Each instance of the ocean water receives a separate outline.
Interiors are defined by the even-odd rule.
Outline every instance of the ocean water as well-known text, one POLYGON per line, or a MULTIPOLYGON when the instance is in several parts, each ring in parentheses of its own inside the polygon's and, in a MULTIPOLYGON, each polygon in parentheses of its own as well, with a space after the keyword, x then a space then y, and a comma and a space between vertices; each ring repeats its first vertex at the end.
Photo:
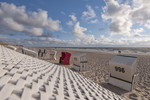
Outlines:
POLYGON ((121 54, 131 54, 146 55, 150 55, 150 47, 136 47, 138 48, 134 47, 135 48, 129 47, 63 47, 66 49, 72 49, 85 50, 83 51, 87 50, 85 51, 99 52, 115 53, 118 53, 118 51, 121 51, 121 54))
POLYGON ((99 51, 107 52, 112 53, 119 53, 117 52, 121 51, 121 54, 132 54, 145 55, 150 55, 150 48, 112 48, 114 49, 110 48, 105 48, 107 49, 99 49, 99 51))

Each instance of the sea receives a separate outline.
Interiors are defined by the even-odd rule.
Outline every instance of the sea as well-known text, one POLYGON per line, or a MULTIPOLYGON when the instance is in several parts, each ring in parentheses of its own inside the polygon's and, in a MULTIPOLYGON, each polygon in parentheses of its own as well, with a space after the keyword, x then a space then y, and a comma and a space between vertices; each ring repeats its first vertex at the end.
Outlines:
POLYGON ((74 49, 79 50, 81 50, 95 52, 99 52, 114 53, 128 54, 132 54, 145 55, 150 55, 150 47, 54 47, 56 48, 71 49, 76 50, 74 49))

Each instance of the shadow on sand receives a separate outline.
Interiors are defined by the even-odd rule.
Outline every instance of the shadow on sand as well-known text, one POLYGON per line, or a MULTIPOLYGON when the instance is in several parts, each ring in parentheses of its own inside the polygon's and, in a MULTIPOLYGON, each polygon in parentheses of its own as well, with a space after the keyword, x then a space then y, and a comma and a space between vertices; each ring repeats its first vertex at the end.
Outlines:
POLYGON ((112 85, 108 83, 99 83, 99 85, 115 93, 119 95, 121 95, 128 92, 128 91, 122 89, 112 85))

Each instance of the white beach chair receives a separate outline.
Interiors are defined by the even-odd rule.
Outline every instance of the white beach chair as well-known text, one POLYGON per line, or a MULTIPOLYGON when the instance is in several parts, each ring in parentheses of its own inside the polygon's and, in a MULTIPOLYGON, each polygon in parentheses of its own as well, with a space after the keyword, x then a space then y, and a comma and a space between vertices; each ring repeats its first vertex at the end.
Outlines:
POLYGON ((18 49, 14 46, 9 45, 7 46, 6 47, 12 50, 16 50, 18 49))
POLYGON ((37 57, 37 55, 38 57, 37 52, 34 51, 26 48, 22 48, 22 49, 24 53, 25 54, 33 57, 37 57))
POLYGON ((56 60, 56 57, 57 51, 53 50, 51 50, 49 56, 50 54, 50 60, 56 60))
POLYGON ((114 56, 109 62, 110 69, 109 82, 107 82, 113 85, 121 88, 125 90, 130 91, 135 87, 135 84, 137 80, 137 76, 138 76, 136 73, 136 67, 137 57, 130 56, 116 55, 118 56, 114 56))
POLYGON ((88 66, 87 61, 86 53, 77 53, 73 55, 73 60, 72 58, 73 62, 73 68, 78 71, 84 71, 88 70, 88 66))

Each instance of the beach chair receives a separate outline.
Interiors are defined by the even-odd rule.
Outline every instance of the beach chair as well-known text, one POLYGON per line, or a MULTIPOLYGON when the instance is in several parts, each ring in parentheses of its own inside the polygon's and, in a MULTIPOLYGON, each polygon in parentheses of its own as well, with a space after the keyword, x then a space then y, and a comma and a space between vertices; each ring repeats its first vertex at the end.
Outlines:
POLYGON ((127 56, 119 55, 112 57, 112 58, 109 62, 110 71, 109 78, 109 82, 107 82, 113 85, 121 88, 128 91, 132 91, 135 88, 137 80, 138 74, 136 73, 137 57, 132 56, 127 56))
POLYGON ((86 71, 88 68, 87 60, 86 53, 77 53, 73 55, 73 60, 72 58, 73 62, 73 69, 77 71, 86 71))
POLYGON ((40 57, 45 58, 47 54, 46 49, 39 49, 38 52, 38 57, 40 57))
POLYGON ((59 60, 59 63, 62 63, 62 59, 63 60, 65 56, 65 52, 61 52, 61 56, 59 60))
POLYGON ((62 52, 61 55, 59 62, 60 63, 64 65, 70 65, 70 60, 71 54, 67 52, 62 52))
POLYGON ((24 48, 22 48, 22 53, 33 57, 38 57, 38 53, 37 53, 34 51, 27 48, 22 47, 24 48))
POLYGON ((12 50, 16 50, 15 51, 18 49, 16 47, 11 45, 7 45, 6 47, 12 50))
POLYGON ((50 60, 56 60, 56 56, 57 52, 58 51, 52 50, 50 52, 50 60))

